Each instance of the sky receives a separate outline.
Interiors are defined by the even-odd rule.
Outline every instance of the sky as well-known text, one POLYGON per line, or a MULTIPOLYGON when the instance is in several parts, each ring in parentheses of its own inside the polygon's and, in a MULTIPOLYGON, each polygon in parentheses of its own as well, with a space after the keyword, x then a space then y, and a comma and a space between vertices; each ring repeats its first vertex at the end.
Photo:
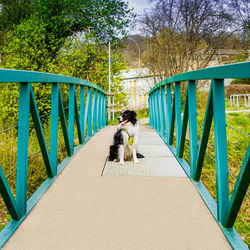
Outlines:
POLYGON ((146 8, 150 8, 152 6, 152 2, 151 4, 150 0, 127 0, 129 4, 129 6, 134 8, 134 11, 135 13, 141 15, 139 14, 143 14, 143 10, 146 8))
MULTIPOLYGON (((134 8, 134 12, 138 15, 142 15, 144 11, 145 10, 149 9, 153 6, 152 1, 148 0, 124 0, 127 1, 129 3, 129 7, 132 8, 134 8)), ((139 28, 138 26, 135 26, 132 22, 129 30, 129 34, 132 35, 140 33, 139 28)))

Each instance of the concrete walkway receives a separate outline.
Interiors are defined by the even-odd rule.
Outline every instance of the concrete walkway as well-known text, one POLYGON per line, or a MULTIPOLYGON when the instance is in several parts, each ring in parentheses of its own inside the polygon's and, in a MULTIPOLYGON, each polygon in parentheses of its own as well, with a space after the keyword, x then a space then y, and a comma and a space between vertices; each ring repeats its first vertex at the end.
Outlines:
MULTIPOLYGON (((41 249, 45 250, 52 249, 127 250, 198 249, 231 249, 223 234, 188 178, 184 177, 119 177, 101 176, 111 142, 115 127, 107 127, 95 135, 75 156, 34 208, 26 219, 7 243, 3 249, 41 249)), ((154 132, 147 128, 147 132, 154 132)))

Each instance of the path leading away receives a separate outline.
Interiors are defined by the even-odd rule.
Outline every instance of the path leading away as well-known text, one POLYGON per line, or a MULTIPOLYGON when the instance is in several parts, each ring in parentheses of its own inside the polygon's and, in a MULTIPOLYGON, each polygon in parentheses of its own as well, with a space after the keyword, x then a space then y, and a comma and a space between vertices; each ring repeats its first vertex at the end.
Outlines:
MULTIPOLYGON (((184 174, 177 162, 175 171, 173 164, 174 159, 154 131, 148 128, 142 128, 140 150, 147 156, 135 166, 138 171, 131 171, 126 176, 118 167, 115 176, 103 169, 115 129, 114 127, 109 126, 98 132, 75 156, 34 208, 26 219, 6 244, 4 249, 54 249, 129 250, 198 249, 231 249, 222 232, 203 202, 198 193, 188 178, 184 174), (156 152, 164 164, 155 165, 161 170, 157 172, 147 170, 155 166, 153 151, 156 152), (152 167, 146 160, 152 161, 152 167), (132 172, 140 174, 132 176, 132 172), (172 170, 166 171, 164 167, 172 170), (141 166, 145 170, 140 170, 141 166)), ((133 164, 126 163, 123 168, 133 168, 133 164)))

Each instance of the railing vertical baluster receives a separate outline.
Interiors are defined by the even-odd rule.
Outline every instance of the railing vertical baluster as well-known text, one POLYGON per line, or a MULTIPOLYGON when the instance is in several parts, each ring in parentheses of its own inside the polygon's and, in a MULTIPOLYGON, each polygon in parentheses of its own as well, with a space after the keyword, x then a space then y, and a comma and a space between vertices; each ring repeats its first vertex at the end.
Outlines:
POLYGON ((83 144, 85 140, 85 133, 84 135, 85 127, 84 119, 85 109, 85 86, 81 85, 80 88, 80 122, 81 126, 82 136, 83 144))
POLYGON ((158 131, 158 132, 161 136, 163 132, 162 120, 163 118, 162 106, 161 103, 162 103, 161 98, 161 91, 160 93, 161 88, 159 87, 157 90, 157 102, 158 118, 158 126, 159 124, 158 131))
POLYGON ((250 180, 250 143, 249 143, 246 154, 243 161, 233 192, 230 201, 226 215, 223 221, 223 225, 227 228, 232 228, 236 219, 242 203, 248 188, 250 180))
POLYGON ((67 151, 67 155, 70 156, 74 153, 73 152, 70 147, 68 131, 67 130, 67 125, 66 118, 64 110, 63 102, 61 93, 60 88, 59 86, 59 113, 61 124, 62 129, 65 143, 65 146, 67 151))
POLYGON ((179 151, 180 142, 181 134, 181 89, 180 82, 176 82, 175 85, 174 93, 175 97, 175 113, 176 131, 176 150, 179 151))
POLYGON ((87 95, 86 104, 84 118, 84 137, 86 134, 87 122, 88 118, 89 108, 91 100, 91 89, 89 86, 87 89, 87 95))
POLYGON ((90 88, 88 89, 90 97, 89 99, 88 112, 88 130, 87 135, 89 139, 92 135, 92 88, 90 88))
POLYGON ((155 128, 157 132, 159 127, 158 124, 158 110, 159 112, 157 105, 157 90, 155 90, 153 94, 154 96, 154 101, 155 115, 154 113, 155 127, 155 128))
POLYGON ((154 95, 152 91, 151 96, 151 102, 150 100, 152 109, 151 114, 151 121, 152 119, 151 124, 152 128, 156 129, 155 128, 155 112, 154 99, 154 95))
POLYGON ((190 160, 191 174, 191 178, 194 179, 195 169, 197 157, 197 150, 198 146, 197 139, 197 123, 196 104, 196 82, 193 80, 189 80, 188 83, 187 92, 188 90, 188 103, 189 123, 189 134, 190 154, 190 160))
POLYGON ((152 113, 151 98, 151 94, 150 94, 148 99, 149 109, 149 124, 152 128, 152 113))
POLYGON ((182 124, 181 134, 179 147, 177 152, 177 156, 180 158, 183 158, 184 147, 185 143, 186 135, 187 126, 188 118, 188 104, 189 106, 188 97, 188 91, 187 89, 185 99, 183 115, 182 124))
POLYGON ((171 113, 170 129, 169 140, 169 145, 172 145, 173 143, 174 130, 175 118, 175 93, 173 96, 173 103, 171 113))
POLYGON ((58 127, 59 107, 59 83, 52 83, 51 86, 51 127, 50 132, 50 161, 52 166, 52 170, 53 176, 56 176, 57 172, 57 158, 58 138, 58 127))
POLYGON ((107 117, 106 119, 107 115, 106 117, 107 104, 106 95, 104 95, 104 126, 108 125, 107 124, 107 117))
POLYGON ((224 83, 224 79, 216 79, 212 81, 213 93, 213 101, 214 121, 215 139, 216 161, 216 174, 217 196, 217 201, 218 219, 221 223, 224 217, 229 204, 229 196, 228 175, 227 152, 226 128, 225 113, 225 106, 224 83))
POLYGON ((79 144, 83 144, 83 136, 81 126, 80 120, 79 111, 78 105, 76 92, 74 93, 74 97, 75 113, 75 119, 77 131, 78 136, 79 144))
POLYGON ((98 105, 100 105, 99 109, 100 107, 99 121, 100 125, 100 129, 103 128, 103 95, 104 94, 100 93, 100 104, 98 105))
POLYGON ((70 84, 69 87, 69 106, 68 123, 68 127, 69 141, 71 152, 74 152, 74 124, 75 106, 75 86, 74 84, 70 84))
POLYGON ((167 109, 166 104, 166 100, 165 85, 161 87, 161 99, 162 115, 162 137, 165 138, 166 132, 166 115, 167 109))
POLYGON ((166 121, 167 127, 167 140, 170 145, 170 138, 171 122, 172 113, 171 108, 172 97, 171 94, 171 84, 167 84, 167 111, 166 121))
POLYGON ((17 157, 17 163, 16 186, 16 200, 18 209, 23 216, 26 213, 27 195, 27 185, 28 163, 28 151, 29 129, 29 123, 30 101, 30 83, 19 83, 19 107, 18 130, 18 134, 17 157))
POLYGON ((204 158, 206 151, 208 140, 212 122, 213 116, 213 87, 211 86, 210 88, 205 115, 200 141, 198 153, 197 157, 196 166, 194 172, 194 179, 195 181, 199 181, 200 179, 204 158))
POLYGON ((101 130, 100 129, 100 91, 98 91, 97 96, 96 112, 97 126, 97 131, 101 130))
POLYGON ((97 120, 96 118, 97 116, 96 112, 97 108, 96 110, 97 96, 97 91, 98 90, 94 89, 93 94, 93 102, 92 111, 93 127, 93 134, 95 134, 97 129, 97 120))
POLYGON ((18 209, 16 201, 13 195, 8 182, 2 169, 1 164, 0 167, 0 193, 13 220, 18 220, 21 216, 18 209))

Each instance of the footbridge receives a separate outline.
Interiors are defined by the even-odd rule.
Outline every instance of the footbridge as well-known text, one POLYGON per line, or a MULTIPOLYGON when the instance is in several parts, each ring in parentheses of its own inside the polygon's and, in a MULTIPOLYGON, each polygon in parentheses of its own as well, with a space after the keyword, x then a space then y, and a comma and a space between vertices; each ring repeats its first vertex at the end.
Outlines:
POLYGON ((250 62, 203 69, 185 73, 168 78, 151 89, 149 93, 149 124, 141 121, 140 139, 138 149, 146 157, 137 164, 127 162, 123 165, 107 161, 108 152, 116 126, 107 126, 106 117, 106 92, 98 86, 84 80, 58 75, 33 72, 9 70, 0 70, 0 83, 4 86, 8 83, 19 84, 17 139, 16 181, 13 189, 8 180, 9 174, 5 173, 2 161, 0 168, 0 192, 9 214, 12 218, 0 233, 0 246, 4 249, 233 249, 249 249, 233 227, 249 185, 250 175, 250 147, 249 142, 231 195, 228 180, 227 143, 225 111, 224 78, 250 78, 250 62), (47 176, 38 188, 30 196, 28 188, 28 173, 30 166, 30 139, 31 127, 34 128, 47 176), (216 175, 216 201, 211 195, 201 181, 201 176, 204 166, 204 159, 212 127, 214 132, 216 175), (211 86, 203 121, 202 134, 197 135, 196 81, 204 79, 211 79, 211 86), (39 87, 42 92, 42 86, 51 86, 49 121, 45 126, 39 107, 39 87), (60 144, 62 140, 66 153, 63 160, 60 152, 60 144), (183 157, 185 146, 189 151, 189 159, 183 157), (185 90, 181 86, 186 82, 187 86, 184 100, 181 94, 185 90))

